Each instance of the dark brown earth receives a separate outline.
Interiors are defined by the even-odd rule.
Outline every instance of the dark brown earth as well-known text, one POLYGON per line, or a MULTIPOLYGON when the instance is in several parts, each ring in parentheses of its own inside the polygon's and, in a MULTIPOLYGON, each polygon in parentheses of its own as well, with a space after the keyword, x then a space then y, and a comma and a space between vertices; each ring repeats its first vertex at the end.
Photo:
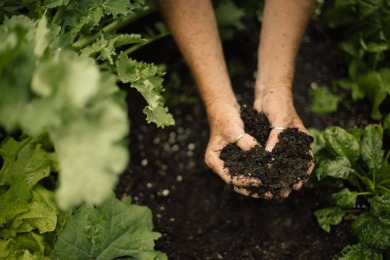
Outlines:
MULTIPOLYGON (((156 243, 156 248, 167 253, 170 259, 290 259, 331 259, 347 245, 355 242, 355 238, 350 230, 348 221, 344 221, 342 225, 332 228, 330 233, 325 232, 318 226, 313 212, 328 205, 327 196, 331 194, 332 188, 312 185, 315 176, 311 176, 306 186, 298 192, 294 192, 283 202, 245 197, 234 192, 215 174, 204 164, 204 153, 208 140, 208 125, 204 108, 199 98, 187 68, 172 39, 166 38, 144 49, 138 55, 140 60, 165 64, 167 68, 166 83, 165 83, 168 105, 176 121, 176 125, 162 129, 146 123, 142 111, 146 104, 140 95, 133 89, 128 90, 129 115, 131 122, 131 131, 129 148, 131 153, 131 162, 127 170, 122 176, 116 192, 118 196, 131 195, 134 203, 150 207, 153 213, 155 229, 163 235, 156 243)), ((311 96, 309 91, 311 82, 330 85, 330 81, 345 74, 345 66, 342 66, 335 51, 335 37, 326 27, 323 20, 320 16, 309 25, 297 58, 294 85, 294 100, 297 111, 307 128, 313 127, 323 129, 329 125, 337 125, 343 127, 365 126, 368 122, 368 104, 342 106, 337 113, 326 116, 315 115, 310 109, 311 96)), ((228 64, 239 103, 252 104, 253 88, 254 82, 253 73, 256 69, 256 52, 258 41, 259 24, 248 21, 246 29, 231 41, 224 44, 228 64)))
POLYGON ((279 141, 275 146, 271 152, 264 150, 265 144, 271 131, 269 122, 263 113, 259 113, 250 106, 245 105, 241 107, 241 114, 245 127, 245 132, 254 137, 260 145, 259 145, 248 151, 243 151, 235 144, 229 144, 222 149, 220 157, 224 162, 224 167, 228 169, 231 176, 242 176, 259 179, 263 185, 255 187, 245 187, 249 194, 263 197, 267 191, 273 193, 273 199, 280 199, 280 194, 284 191, 291 189, 293 185, 302 181, 306 181, 309 177, 308 170, 314 160, 310 153, 310 144, 314 141, 312 137, 300 131, 296 128, 288 128, 280 133, 278 136, 279 141))

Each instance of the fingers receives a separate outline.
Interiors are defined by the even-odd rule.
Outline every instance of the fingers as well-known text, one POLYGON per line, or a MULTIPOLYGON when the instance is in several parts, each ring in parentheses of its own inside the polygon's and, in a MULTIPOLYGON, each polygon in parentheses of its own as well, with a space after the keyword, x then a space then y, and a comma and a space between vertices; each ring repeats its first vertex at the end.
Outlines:
POLYGON ((272 150, 275 146, 278 141, 279 143, 279 140, 278 135, 284 130, 280 129, 272 129, 271 131, 265 147, 265 150, 269 152, 273 151, 272 150))
POLYGON ((254 198, 262 198, 267 199, 269 200, 273 198, 273 194, 271 192, 267 192, 263 194, 259 195, 258 193, 254 193, 252 194, 248 192, 245 188, 241 188, 241 187, 234 186, 234 190, 235 192, 240 194, 246 196, 254 198))
POLYGON ((220 176, 222 180, 228 184, 232 184, 235 186, 240 186, 238 187, 247 186, 253 186, 257 187, 257 186, 261 185, 261 181, 257 178, 252 178, 241 175, 237 176, 231 176, 228 171, 224 166, 224 162, 219 158, 219 151, 207 151, 206 154, 205 162, 214 172, 220 176))

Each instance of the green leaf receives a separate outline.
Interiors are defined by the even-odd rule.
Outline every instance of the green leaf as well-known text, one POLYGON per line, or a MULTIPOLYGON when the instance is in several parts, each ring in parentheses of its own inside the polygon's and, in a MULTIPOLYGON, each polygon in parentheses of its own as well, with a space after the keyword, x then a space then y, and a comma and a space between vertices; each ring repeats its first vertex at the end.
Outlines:
POLYGON ((215 9, 215 13, 218 25, 220 28, 221 39, 228 40, 232 39, 236 31, 244 29, 245 27, 242 21, 243 17, 245 17, 245 13, 243 9, 237 7, 234 2, 229 0, 230 1, 224 1, 220 2, 218 6, 215 9))
POLYGON ((143 259, 166 259, 166 255, 154 250, 154 240, 160 237, 160 234, 152 231, 153 227, 151 211, 146 207, 131 205, 129 200, 119 201, 113 195, 106 201, 97 207, 86 204, 79 208, 70 218, 66 224, 63 231, 58 236, 53 253, 56 258, 65 259, 72 255, 72 259, 113 259, 120 258, 143 259))
POLYGON ((0 238, 0 259, 21 259, 25 260, 36 259, 48 260, 50 259, 47 255, 47 250, 48 252, 51 248, 45 241, 43 236, 39 234, 32 232, 27 233, 23 233, 13 238, 4 240, 0 238))
POLYGON ((376 71, 370 71, 366 73, 359 76, 357 81, 360 87, 365 94, 365 95, 372 103, 371 117, 374 119, 381 119, 382 115, 379 109, 379 107, 388 95, 387 87, 385 87, 380 73, 376 71))
POLYGON ((31 192, 38 182, 49 175, 51 169, 55 163, 52 154, 47 152, 42 149, 42 144, 36 141, 40 140, 38 136, 36 139, 28 138, 18 142, 11 138, 7 139, 0 148, 0 154, 4 161, 3 165, 0 172, 0 185, 5 185, 9 186, 5 193, 0 194, 0 227, 3 227, 0 231, 1 237, 8 238, 15 236, 19 232, 28 232, 37 229, 43 232, 48 232, 53 230, 56 224, 56 211, 45 202, 48 199, 39 199, 38 193, 34 196, 31 192))
MULTIPOLYGON (((135 8, 135 4, 133 2, 124 0, 115 1, 113 0, 101 0, 97 1, 93 0, 83 0, 81 1, 71 1, 67 7, 63 15, 63 27, 69 32, 68 35, 70 35, 72 39, 84 34, 89 34, 97 29, 102 19, 111 14, 113 18, 117 18, 120 15, 126 16, 132 13, 135 8)), ((141 3, 137 0, 137 4, 141 3)))
POLYGON ((378 218, 382 223, 387 225, 390 227, 390 194, 386 194, 382 196, 376 196, 370 199, 369 198, 370 205, 371 203, 370 213, 374 216, 378 218))
POLYGON ((326 147, 325 138, 324 140, 323 134, 322 132, 314 128, 311 128, 307 130, 309 130, 310 134, 314 139, 313 143, 312 144, 312 150, 315 156, 323 149, 326 147))
POLYGON ((359 243, 357 244, 347 246, 341 251, 340 256, 337 257, 338 260, 352 260, 363 259, 378 260, 382 260, 383 258, 381 253, 359 243))
POLYGON ((107 61, 111 64, 114 64, 114 59, 112 58, 116 56, 116 48, 120 47, 124 45, 139 43, 145 42, 148 40, 141 38, 140 34, 122 34, 117 36, 111 36, 107 37, 102 35, 98 40, 91 45, 81 50, 82 54, 88 56, 92 56, 90 57, 96 56, 96 60, 107 61))
POLYGON ((383 251, 390 252, 390 226, 384 224, 376 217, 370 214, 361 214, 356 221, 352 222, 352 227, 354 231, 358 238, 359 242, 373 248, 377 250, 381 250, 383 251))
POLYGON ((365 93, 360 87, 358 83, 349 79, 340 79, 342 80, 337 80, 333 83, 334 85, 350 91, 351 91, 351 95, 354 102, 355 101, 363 99, 365 97, 365 93))
POLYGON ((314 213, 321 228, 325 231, 329 233, 330 231, 331 225, 336 225, 340 224, 342 220, 346 213, 345 211, 337 207, 329 207, 331 208, 326 208, 318 210, 314 213))
POLYGON ((384 155, 384 151, 382 150, 382 146, 383 128, 379 125, 372 124, 367 126, 366 126, 364 134, 360 144, 361 146, 361 157, 362 159, 371 171, 375 171, 379 169, 382 165, 384 155))
POLYGON ((347 188, 345 188, 340 191, 336 193, 333 193, 330 197, 332 204, 338 207, 346 209, 350 209, 355 207, 357 195, 357 192, 352 192, 347 188))
POLYGON ((35 30, 33 22, 25 16, 14 16, 10 19, 6 19, 0 27, 0 38, 4 40, 0 48, 0 93, 7 93, 0 95, 0 124, 7 131, 15 131, 19 125, 20 116, 25 112, 25 106, 30 94, 31 75, 37 62, 37 58, 33 55, 35 43, 31 43, 35 37, 35 30))
POLYGON ((156 65, 136 61, 127 57, 123 52, 119 57, 116 63, 117 67, 119 80, 125 83, 130 83, 130 86, 137 89, 145 99, 148 104, 149 105, 145 107, 144 112, 147 116, 147 123, 155 122, 157 126, 162 127, 173 125, 174 121, 173 117, 164 106, 164 100, 161 94, 164 90, 162 83, 163 81, 162 76, 163 74, 156 65))
POLYGON ((324 136, 327 146, 328 150, 337 156, 347 157, 351 162, 351 163, 355 163, 358 159, 360 155, 360 146, 358 140, 352 135, 347 132, 347 131, 340 127, 334 126, 329 126, 324 132, 324 136))
POLYGON ((127 116, 124 110, 111 99, 107 99, 92 105, 88 109, 84 111, 85 115, 74 118, 61 128, 51 131, 51 136, 61 165, 59 179, 59 187, 56 192, 58 204, 61 209, 68 209, 85 201, 98 204, 107 198, 117 183, 119 174, 123 173, 128 161, 128 149, 119 141, 128 133, 127 116))
POLYGON ((347 158, 343 157, 337 157, 334 159, 324 159, 315 170, 318 180, 322 180, 326 177, 330 177, 344 179, 348 179, 350 175, 354 173, 354 169, 352 167, 350 162, 347 158))
POLYGON ((16 228, 18 233, 29 232, 37 229, 40 233, 44 233, 54 231, 56 227, 57 222, 57 218, 56 213, 53 209, 44 203, 34 201, 27 206, 28 211, 17 216, 13 220, 11 226, 14 228, 16 228))
MULTIPOLYGON (((42 148, 42 144, 38 142, 40 137, 40 136, 33 138, 26 138, 21 141, 16 141, 12 138, 7 138, 0 148, 0 154, 3 158, 4 162, 0 172, 0 185, 7 185, 18 184, 21 179, 31 188, 39 181, 49 175, 51 169, 55 168, 56 158, 53 153, 47 152, 42 148)), ((42 136, 47 138, 47 134, 42 136)))
POLYGON ((332 93, 331 92, 327 87, 319 86, 315 83, 312 83, 311 89, 311 93, 313 101, 312 104, 311 108, 315 113, 324 114, 330 114, 337 111, 340 101, 342 101, 343 97, 342 95, 336 95, 332 93))
POLYGON ((102 3, 103 8, 105 12, 105 13, 110 14, 115 18, 119 15, 127 15, 131 13, 135 8, 134 4, 130 1, 126 0, 103 0, 102 3))

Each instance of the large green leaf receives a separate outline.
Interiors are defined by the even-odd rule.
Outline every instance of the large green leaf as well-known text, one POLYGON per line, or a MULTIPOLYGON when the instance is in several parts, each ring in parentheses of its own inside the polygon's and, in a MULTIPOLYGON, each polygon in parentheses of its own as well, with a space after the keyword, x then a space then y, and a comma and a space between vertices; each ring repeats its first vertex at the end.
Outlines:
POLYGON ((66 259, 70 256, 74 259, 115 259, 119 258, 138 259, 166 259, 166 255, 154 250, 154 240, 160 237, 160 234, 152 231, 153 227, 151 211, 146 207, 131 205, 128 199, 121 201, 117 200, 113 195, 106 201, 97 207, 87 204, 80 207, 68 221, 63 230, 59 235, 53 253, 56 258, 62 259, 66 259))
POLYGON ((378 196, 372 197, 374 198, 369 199, 370 205, 371 203, 370 213, 374 216, 378 218, 382 223, 388 225, 390 228, 390 195, 388 194, 387 194, 380 197, 378 196))
POLYGON ((330 177, 342 179, 348 179, 351 174, 354 173, 354 169, 352 167, 350 162, 347 158, 343 157, 337 157, 334 159, 323 159, 315 170, 318 180, 322 180, 326 177, 330 177))
POLYGON ((341 252, 337 259, 340 260, 354 260, 363 259, 378 260, 382 260, 383 258, 381 253, 359 243, 358 244, 350 245, 344 248, 341 252))
POLYGON ((369 213, 360 215, 358 219, 352 223, 353 230, 354 230, 358 238, 359 242, 377 250, 381 250, 386 252, 390 252, 390 226, 383 223, 376 217, 369 213))
POLYGON ((324 138, 326 142, 328 148, 334 155, 348 158, 352 164, 356 162, 360 156, 360 146, 358 140, 352 135, 342 128, 337 126, 332 126, 327 128, 324 132, 324 138))
POLYGON ((35 138, 26 138, 20 141, 9 138, 4 141, 0 149, 0 154, 4 160, 0 174, 1 177, 0 188, 7 188, 0 195, 0 258, 9 259, 21 259, 24 255, 44 258, 44 256, 51 247, 49 241, 55 237, 50 237, 57 226, 57 218, 59 213, 54 203, 54 193, 44 189, 37 183, 49 175, 50 171, 57 169, 55 158, 51 152, 48 152, 43 149, 47 135, 43 135, 35 138))
POLYGON ((361 157, 371 171, 375 171, 379 169, 382 165, 384 155, 384 151, 382 149, 383 142, 382 144, 383 128, 379 125, 371 124, 366 127, 363 137, 360 144, 361 146, 361 157))

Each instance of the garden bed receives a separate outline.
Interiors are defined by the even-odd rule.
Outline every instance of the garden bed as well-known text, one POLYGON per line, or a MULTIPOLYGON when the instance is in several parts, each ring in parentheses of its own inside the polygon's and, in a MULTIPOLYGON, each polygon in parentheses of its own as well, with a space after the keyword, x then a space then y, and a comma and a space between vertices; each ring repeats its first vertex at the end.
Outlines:
MULTIPOLYGON (((132 101, 129 106, 132 129, 130 139, 131 163, 127 171, 122 177, 116 195, 130 194, 135 203, 150 206, 154 216, 155 230, 161 232, 162 236, 157 242, 157 249, 167 253, 170 259, 329 259, 341 251, 345 246, 356 242, 347 222, 333 228, 329 234, 320 228, 313 213, 328 204, 326 198, 331 192, 330 188, 321 187, 311 188, 305 187, 299 192, 294 191, 285 201, 255 199, 244 197, 231 191, 226 184, 204 164, 204 153, 208 139, 208 126, 203 105, 199 103, 179 102, 169 106, 177 125, 161 129, 146 123, 141 111, 145 105, 143 100, 135 98, 138 94, 132 90, 128 93, 132 101)), ((320 18, 309 26, 297 59, 296 77, 294 83, 294 93, 295 105, 307 128, 313 127, 322 129, 329 125, 338 125, 344 127, 363 126, 369 123, 365 105, 342 109, 330 116, 318 116, 309 109, 311 100, 309 89, 312 82, 325 84, 345 73, 339 65, 331 37, 320 18)), ((227 60, 241 56, 242 60, 247 59, 244 72, 235 74, 233 81, 240 102, 252 102, 253 84, 252 74, 256 65, 255 53, 257 38, 244 33, 239 38, 241 42, 226 44, 227 60), (242 52, 236 49, 230 52, 229 45, 242 46, 242 52)), ((180 72, 182 77, 188 79, 188 74, 171 38, 158 43, 169 54, 161 58, 168 66, 168 78, 172 71, 180 72)), ((195 93, 193 83, 183 81, 179 93, 195 93)), ((153 47, 145 50, 149 57, 157 57, 150 54, 153 47)), ((172 94, 168 83, 167 90, 172 94)))

